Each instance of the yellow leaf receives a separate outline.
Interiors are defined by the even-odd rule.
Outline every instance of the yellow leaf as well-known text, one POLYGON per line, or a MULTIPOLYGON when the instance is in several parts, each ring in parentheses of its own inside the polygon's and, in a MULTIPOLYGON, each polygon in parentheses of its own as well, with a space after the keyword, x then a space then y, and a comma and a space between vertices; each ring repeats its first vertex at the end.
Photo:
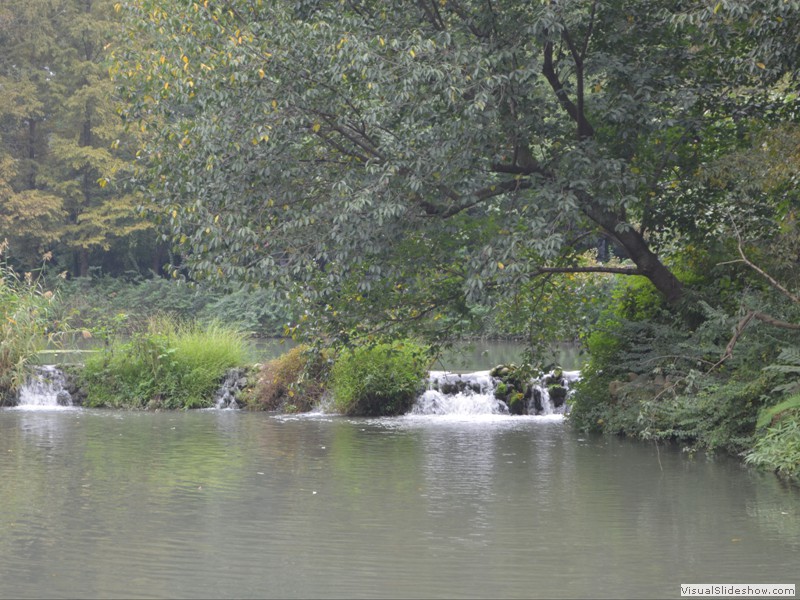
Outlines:
POLYGON ((379 36, 379 42, 381 46, 385 46, 385 41, 383 37, 379 36))
POLYGON ((410 48, 409 53, 412 58, 415 58, 416 55, 414 50, 410 48))
POLYGON ((717 14, 722 7, 722 2, 718 2, 714 8, 713 11, 714 14, 717 14))
POLYGON ((277 109, 278 104, 276 100, 273 100, 272 103, 272 107, 273 109, 277 109))
POLYGON ((761 69, 765 69, 766 67, 765 63, 761 62, 756 63, 756 65, 761 69))
POLYGON ((312 127, 312 129, 315 133, 319 131, 321 127, 321 126, 319 122, 315 122, 312 127))
POLYGON ((177 210, 173 210, 172 213, 172 217, 175 218, 177 217, 177 210))
POLYGON ((497 265, 498 269, 502 270, 506 267, 505 266, 502 262, 498 262, 497 265))
POLYGON ((265 76, 265 72, 262 67, 262 69, 259 69, 258 74, 261 79, 263 79, 265 76))

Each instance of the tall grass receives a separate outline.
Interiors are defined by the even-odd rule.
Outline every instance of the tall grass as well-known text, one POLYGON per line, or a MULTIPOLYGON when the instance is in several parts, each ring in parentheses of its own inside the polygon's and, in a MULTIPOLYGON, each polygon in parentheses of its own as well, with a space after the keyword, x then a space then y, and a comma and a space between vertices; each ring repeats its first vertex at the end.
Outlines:
POLYGON ((105 406, 119 408, 199 408, 212 406, 214 393, 228 369, 245 364, 249 357, 247 340, 242 333, 215 322, 201 325, 195 322, 181 322, 165 316, 150 317, 141 330, 134 333, 130 339, 111 339, 103 350, 87 360, 83 374, 88 406, 105 406))
MULTIPOLYGON (((24 382, 30 366, 38 351, 43 349, 52 333, 50 314, 52 309, 53 293, 43 289, 38 280, 29 273, 20 276, 0 259, 0 405, 4 404, 19 388, 24 382)), ((0 256, 6 248, 6 243, 0 243, 0 256)))

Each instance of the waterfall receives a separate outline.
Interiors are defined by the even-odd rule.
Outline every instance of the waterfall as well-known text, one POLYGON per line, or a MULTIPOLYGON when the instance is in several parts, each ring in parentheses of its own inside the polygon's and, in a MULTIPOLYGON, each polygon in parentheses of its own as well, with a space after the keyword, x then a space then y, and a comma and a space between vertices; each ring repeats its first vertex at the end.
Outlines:
POLYGON ((236 409, 241 408, 237 400, 237 396, 247 384, 247 375, 245 369, 237 368, 232 368, 227 371, 215 395, 214 401, 216 409, 236 409))
POLYGON ((443 371, 430 371, 428 381, 428 388, 416 401, 409 414, 416 415, 466 415, 489 414, 508 414, 508 408, 505 403, 494 396, 495 383, 488 370, 462 374, 443 371))
POLYGON ((37 366, 19 391, 18 407, 39 407, 43 408, 66 407, 73 405, 71 394, 66 389, 67 385, 65 373, 53 365, 37 366))
POLYGON ((568 413, 567 400, 570 394, 572 384, 580 378, 580 371, 564 371, 556 369, 537 378, 530 379, 517 396, 523 399, 514 411, 510 411, 509 405, 497 396, 502 396, 503 390, 508 388, 501 375, 492 375, 500 371, 507 374, 509 370, 497 368, 490 371, 481 371, 470 373, 456 373, 445 371, 433 371, 429 373, 427 390, 418 397, 409 414, 414 415, 507 415, 511 413, 533 415, 558 415, 568 413))

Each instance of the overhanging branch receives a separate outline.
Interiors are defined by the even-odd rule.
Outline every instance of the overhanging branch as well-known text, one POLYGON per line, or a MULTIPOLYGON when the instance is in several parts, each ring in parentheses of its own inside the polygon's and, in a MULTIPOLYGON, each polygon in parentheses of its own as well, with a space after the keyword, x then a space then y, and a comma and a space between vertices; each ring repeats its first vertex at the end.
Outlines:
POLYGON ((560 273, 604 273, 611 274, 634 275, 644 276, 646 274, 641 269, 633 267, 615 267, 593 266, 591 267, 540 267, 536 269, 535 274, 560 273))

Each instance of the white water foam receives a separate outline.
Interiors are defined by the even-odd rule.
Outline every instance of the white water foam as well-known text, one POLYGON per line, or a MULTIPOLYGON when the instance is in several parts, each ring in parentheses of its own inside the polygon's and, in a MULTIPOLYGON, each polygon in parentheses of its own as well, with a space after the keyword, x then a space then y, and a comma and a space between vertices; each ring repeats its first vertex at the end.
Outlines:
MULTIPOLYGON (((497 416, 509 415, 508 406, 502 401, 495 397, 495 380, 488 371, 480 371, 472 373, 455 373, 447 371, 431 371, 428 380, 428 389, 418 398, 407 416, 412 417, 422 416, 453 417, 497 416)), ((555 371, 544 375, 539 381, 531 381, 533 395, 528 402, 527 417, 531 418, 561 420, 567 410, 566 403, 555 406, 546 381, 555 377, 555 371)), ((580 379, 580 371, 564 371, 556 378, 569 390, 572 383, 580 379)))
POLYGON ((65 388, 66 384, 66 378, 63 371, 52 365, 37 366, 30 377, 20 389, 17 408, 29 410, 47 410, 72 408, 72 398, 65 388))
POLYGON ((461 392, 451 395, 447 395, 435 390, 427 390, 416 401, 409 414, 416 415, 505 415, 509 413, 507 406, 492 394, 461 392))

